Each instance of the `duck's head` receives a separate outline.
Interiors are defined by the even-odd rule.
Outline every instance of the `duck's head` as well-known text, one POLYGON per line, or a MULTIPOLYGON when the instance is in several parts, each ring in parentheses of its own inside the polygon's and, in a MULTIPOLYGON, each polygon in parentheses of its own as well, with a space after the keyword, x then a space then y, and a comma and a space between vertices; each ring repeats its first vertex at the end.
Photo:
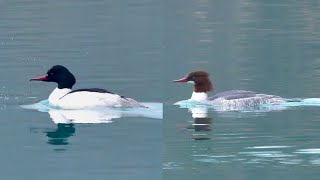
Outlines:
POLYGON ((178 83, 190 82, 194 84, 194 92, 208 92, 212 90, 213 88, 212 84, 209 78, 209 74, 207 72, 203 71, 194 71, 187 73, 183 78, 176 80, 172 81, 175 83, 180 82, 178 83))
POLYGON ((56 65, 49 69, 46 75, 37 78, 33 78, 29 80, 32 81, 40 81, 51 82, 55 82, 58 84, 58 88, 61 89, 66 88, 70 88, 71 90, 72 86, 76 83, 76 80, 72 73, 65 67, 61 65, 56 65))

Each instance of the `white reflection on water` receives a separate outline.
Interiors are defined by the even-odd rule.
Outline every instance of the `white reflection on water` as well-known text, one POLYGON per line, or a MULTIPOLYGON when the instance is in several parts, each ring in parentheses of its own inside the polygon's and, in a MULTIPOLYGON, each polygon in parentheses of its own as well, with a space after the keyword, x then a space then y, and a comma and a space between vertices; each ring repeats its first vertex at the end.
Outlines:
POLYGON ((289 157, 293 157, 294 155, 284 153, 280 151, 249 151, 247 152, 239 152, 239 154, 243 154, 243 155, 259 157, 264 158, 278 158, 289 157))
POLYGON ((163 168, 161 169, 183 169, 183 163, 173 162, 168 162, 163 164, 163 168))
MULTIPOLYGON (((238 162, 246 164, 259 164, 264 165, 268 164, 273 165, 279 164, 286 165, 320 165, 320 158, 318 157, 307 157, 311 159, 307 160, 306 161, 306 157, 299 156, 296 152, 269 151, 253 151, 239 152, 236 154, 213 155, 211 154, 205 155, 207 154, 197 154, 191 155, 194 157, 194 161, 205 163, 217 164, 218 163, 227 163, 238 162)), ((319 152, 316 153, 319 154, 319 152)))
POLYGON ((300 149, 295 152, 295 153, 304 154, 320 154, 320 148, 312 148, 310 149, 300 149))
MULTIPOLYGON (((260 145, 261 141, 278 137, 268 136, 254 135, 246 133, 222 133, 214 134, 213 138, 211 133, 213 120, 210 116, 209 110, 217 111, 213 107, 192 101, 180 101, 175 105, 179 105, 182 108, 186 108, 191 114, 193 120, 189 128, 192 129, 192 139, 196 140, 192 145, 192 153, 191 155, 193 162, 218 165, 216 164, 239 163, 248 165, 252 165, 256 167, 274 166, 279 167, 279 166, 298 165, 320 165, 320 148, 302 149, 298 149, 298 146, 282 144, 260 145), (248 145, 241 148, 234 149, 229 147, 225 147, 225 150, 211 149, 211 143, 213 143, 217 146, 219 144, 225 144, 248 143, 248 145), (210 141, 212 138, 214 142, 210 141), (251 143, 258 143, 257 145, 251 143)), ((309 98, 299 102, 289 102, 269 108, 269 106, 262 107, 263 111, 259 109, 251 111, 220 111, 214 114, 222 115, 227 114, 233 117, 238 117, 242 114, 240 117, 246 117, 254 115, 257 115, 256 111, 266 113, 272 111, 276 111, 298 106, 319 106, 320 104, 318 98, 309 98)), ((164 169, 182 169, 180 167, 170 163, 164 165, 164 169)))
POLYGON ((149 108, 107 108, 76 110, 71 110, 59 109, 55 107, 50 106, 47 100, 45 100, 38 103, 29 105, 20 106, 27 109, 32 109, 37 110, 41 112, 48 112, 50 116, 54 123, 58 124, 63 123, 63 124, 76 123, 74 124, 81 123, 111 123, 113 119, 116 119, 124 117, 142 117, 154 119, 162 119, 163 117, 162 103, 141 103, 149 108))
POLYGON ((56 128, 53 129, 31 128, 31 132, 36 133, 40 132, 45 133, 48 139, 48 144, 55 145, 59 145, 59 148, 55 149, 60 151, 62 150, 66 150, 65 147, 60 147, 60 145, 69 145, 69 137, 74 136, 76 131, 75 124, 91 124, 108 123, 112 123, 114 119, 118 119, 124 117, 140 117, 152 119, 162 119, 163 117, 162 103, 141 103, 149 108, 107 108, 75 110, 70 110, 60 109, 49 105, 48 99, 38 103, 27 105, 23 105, 20 107, 24 108, 38 111, 48 113, 53 122, 56 124, 56 128))
POLYGON ((275 149, 286 148, 293 147, 291 146, 286 146, 280 145, 282 146, 261 146, 247 147, 247 149, 275 149))

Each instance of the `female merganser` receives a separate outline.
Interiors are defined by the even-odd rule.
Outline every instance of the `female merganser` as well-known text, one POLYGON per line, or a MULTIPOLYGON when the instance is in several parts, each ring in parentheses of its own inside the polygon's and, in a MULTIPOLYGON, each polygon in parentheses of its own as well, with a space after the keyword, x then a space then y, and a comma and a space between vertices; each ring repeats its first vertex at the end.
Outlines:
POLYGON ((54 106, 57 106, 63 109, 84 109, 100 107, 145 107, 133 99, 118 95, 104 89, 95 88, 85 89, 81 89, 73 90, 71 89, 76 82, 76 80, 72 73, 66 68, 60 65, 56 65, 49 69, 46 75, 36 78, 31 79, 30 81, 35 81, 56 82, 59 86, 53 90, 48 99, 50 104, 54 106))
POLYGON ((264 94, 259 93, 250 91, 240 90, 233 90, 219 93, 211 97, 208 97, 207 92, 211 91, 213 88, 212 84, 209 78, 209 74, 204 71, 194 71, 190 72, 181 79, 175 80, 172 82, 192 82, 194 85, 193 93, 190 99, 196 101, 207 104, 219 106, 226 106, 230 109, 240 109, 244 107, 252 107, 257 106, 263 104, 278 104, 286 102, 299 101, 301 100, 297 99, 286 99, 279 96, 264 94))

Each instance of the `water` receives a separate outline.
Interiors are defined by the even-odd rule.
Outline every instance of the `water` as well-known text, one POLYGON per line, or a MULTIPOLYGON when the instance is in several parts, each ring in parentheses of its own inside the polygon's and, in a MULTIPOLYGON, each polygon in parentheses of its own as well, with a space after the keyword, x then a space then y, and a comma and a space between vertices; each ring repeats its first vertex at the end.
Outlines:
POLYGON ((44 75, 50 67, 56 64, 61 64, 69 68, 72 73, 77 77, 77 82, 74 88, 99 87, 156 106, 160 110, 163 97, 160 72, 162 65, 161 51, 162 45, 161 39, 160 6, 158 1, 141 1, 137 2, 125 1, 77 1, 49 2, 33 0, 27 1, 14 1, 0 0, 0 84, 0 99, 1 119, 0 133, 2 145, 1 150, 0 176, 4 179, 155 179, 161 179, 162 119, 142 115, 137 112, 102 111, 94 112, 75 112, 55 111, 43 109, 24 109, 20 105, 29 105, 45 100, 56 85, 55 83, 29 82, 30 78, 44 75))
POLYGON ((2 144, 1 149, 0 176, 5 179, 175 179, 301 179, 317 179, 319 175, 320 154, 319 140, 319 106, 296 105, 284 108, 268 108, 262 111, 240 112, 224 112, 203 108, 194 109, 182 108, 173 104, 178 101, 187 99, 191 96, 192 86, 188 84, 171 84, 172 80, 179 78, 191 70, 202 69, 211 73, 215 93, 233 89, 242 89, 277 95, 289 98, 319 98, 320 64, 319 3, 310 0, 292 2, 243 0, 239 1, 177 0, 163 2, 154 0, 130 1, 66 1, 60 2, 0 0, 0 102, 1 118, 0 135, 2 144), (30 78, 41 76, 54 64, 66 65, 77 78, 76 88, 99 87, 130 97, 152 106, 155 113, 120 110, 88 111, 73 111, 55 110, 33 103, 44 102, 56 84, 51 83, 29 82, 30 78), (162 106, 164 110, 164 119, 157 115, 162 106), (25 109, 23 105, 31 105, 32 109, 25 109))
POLYGON ((188 106, 181 104, 182 108, 173 104, 178 101, 190 98, 193 86, 189 84, 168 84, 173 80, 181 77, 189 71, 200 69, 210 71, 215 93, 235 89, 242 89, 277 95, 288 98, 319 98, 319 45, 318 20, 320 4, 313 1, 294 2, 272 1, 212 1, 202 0, 200 1, 171 1, 166 6, 165 20, 166 24, 165 33, 166 44, 165 57, 172 61, 167 63, 168 67, 166 77, 167 82, 165 99, 164 116, 163 139, 164 143, 163 172, 164 179, 310 179, 318 179, 319 175, 319 120, 319 107, 308 104, 291 104, 284 108, 275 108, 249 112, 239 111, 227 112, 219 111, 209 108, 188 106))

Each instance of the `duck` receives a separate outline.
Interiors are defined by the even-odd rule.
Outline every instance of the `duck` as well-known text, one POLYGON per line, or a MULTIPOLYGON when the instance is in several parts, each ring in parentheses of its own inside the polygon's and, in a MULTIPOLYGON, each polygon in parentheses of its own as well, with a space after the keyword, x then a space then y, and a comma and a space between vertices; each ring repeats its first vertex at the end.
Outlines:
POLYGON ((76 79, 72 73, 65 67, 61 65, 55 65, 50 68, 44 76, 39 77, 30 79, 30 81, 34 81, 53 82, 57 83, 57 87, 53 90, 48 99, 50 105, 58 107, 62 109, 88 109, 102 107, 131 107, 146 108, 145 106, 139 103, 134 99, 119 95, 104 89, 98 88, 89 88, 79 89, 73 90, 72 87, 76 84, 76 79))
POLYGON ((195 101, 206 104, 211 105, 222 107, 228 107, 228 109, 239 109, 249 107, 255 107, 259 106, 263 104, 279 104, 287 102, 300 102, 300 99, 287 99, 276 95, 272 95, 260 93, 252 91, 242 90, 231 90, 223 92, 218 93, 210 97, 208 95, 209 92, 213 90, 213 85, 209 78, 209 73, 201 70, 196 70, 198 71, 193 71, 188 73, 183 77, 179 79, 173 81, 173 83, 193 83, 193 92, 189 100, 195 101))

